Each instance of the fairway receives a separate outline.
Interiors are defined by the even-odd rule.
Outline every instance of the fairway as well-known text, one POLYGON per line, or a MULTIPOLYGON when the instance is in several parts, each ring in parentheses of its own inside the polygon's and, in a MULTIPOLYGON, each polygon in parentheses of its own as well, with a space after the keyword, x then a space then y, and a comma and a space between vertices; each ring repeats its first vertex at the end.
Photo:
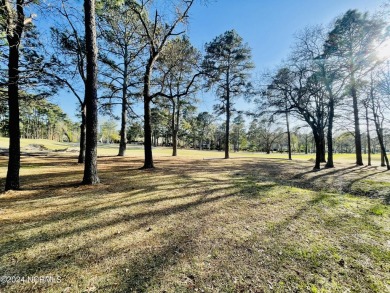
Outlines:
MULTIPOLYGON (((80 186, 84 166, 77 164, 77 153, 52 151, 66 148, 61 144, 52 147, 49 151, 22 157, 21 179, 23 190, 3 193, 0 198, 0 271, 4 276, 29 277, 51 277, 48 282, 40 282, 35 279, 0 284, 0 292, 347 292, 390 292, 390 209, 388 203, 390 191, 389 176, 384 167, 356 167, 349 158, 336 157, 336 168, 312 172, 313 163, 309 155, 296 156, 297 160, 289 161, 279 154, 235 153, 230 160, 222 160, 219 152, 179 150, 179 157, 171 158, 169 148, 154 148, 156 169, 152 170, 140 170, 143 159, 142 148, 130 146, 126 157, 116 157, 117 146, 104 146, 99 149, 99 176, 102 184, 94 186, 80 186)), ((0 157, 2 184, 6 173, 7 157, 0 157)))

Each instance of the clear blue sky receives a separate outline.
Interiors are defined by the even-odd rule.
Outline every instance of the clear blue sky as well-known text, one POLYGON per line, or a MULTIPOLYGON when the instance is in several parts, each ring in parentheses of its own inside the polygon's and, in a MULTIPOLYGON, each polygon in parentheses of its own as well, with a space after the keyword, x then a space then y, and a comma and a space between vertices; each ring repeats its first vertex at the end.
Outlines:
POLYGON ((259 69, 263 67, 273 66, 287 55, 295 33, 308 25, 328 24, 338 16, 350 9, 356 8, 365 11, 374 11, 380 7, 384 0, 260 0, 209 0, 207 5, 198 4, 192 9, 189 27, 189 34, 192 42, 199 48, 205 43, 210 41, 216 36, 230 29, 235 29, 251 47, 255 63, 259 69))
MULTIPOLYGON (((228 30, 235 29, 249 45, 252 49, 253 60, 256 66, 255 72, 260 72, 267 68, 272 68, 280 63, 289 53, 289 49, 293 42, 293 37, 295 33, 307 26, 321 24, 327 25, 338 16, 350 9, 356 9, 373 12, 380 9, 385 0, 202 0, 205 4, 197 4, 191 8, 188 34, 195 47, 203 51, 204 44, 228 30)), ((74 119, 76 100, 70 96, 65 99, 56 99, 67 113, 74 119)), ((200 110, 212 111, 214 101, 211 93, 198 95, 203 101, 200 110)))

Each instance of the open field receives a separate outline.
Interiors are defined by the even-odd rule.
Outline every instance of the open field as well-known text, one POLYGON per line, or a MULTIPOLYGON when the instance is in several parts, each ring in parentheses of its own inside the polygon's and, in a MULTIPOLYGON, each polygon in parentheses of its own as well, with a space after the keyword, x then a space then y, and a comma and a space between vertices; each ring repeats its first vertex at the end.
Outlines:
MULTIPOLYGON (((284 154, 271 155, 243 153, 232 154, 232 159, 223 161, 221 152, 179 150, 179 157, 173 159, 168 148, 154 149, 156 170, 138 170, 142 165, 142 147, 132 146, 124 158, 116 157, 117 146, 102 146, 99 150, 99 173, 102 183, 96 186, 81 186, 83 167, 76 163, 77 152, 54 151, 71 147, 66 144, 48 142, 50 150, 22 158, 21 180, 22 190, 0 194, 0 275, 22 277, 52 276, 52 282, 41 282, 35 277, 34 282, 0 283, 0 292, 390 292, 390 174, 382 167, 356 167, 353 163, 353 155, 335 155, 336 168, 312 172, 314 155, 297 155, 293 161, 286 160, 284 154)), ((7 157, 0 156, 0 184, 4 185, 7 157)), ((0 148, 7 144, 5 139, 0 139, 0 148)), ((22 146, 26 147, 35 142, 23 142, 22 146)))
MULTIPOLYGON (((41 139, 40 140, 30 139, 21 139, 21 149, 27 153, 36 152, 41 151, 43 155, 48 151, 58 152, 64 154, 77 154, 78 148, 78 143, 67 143, 41 139), (35 150, 30 147, 33 145, 42 145, 47 150, 35 150)), ((224 154, 222 151, 210 151, 206 150, 202 151, 196 151, 189 149, 178 149, 179 156, 197 159, 214 158, 223 158, 224 154)), ((231 152, 231 158, 241 158, 246 157, 276 159, 283 159, 287 158, 287 154, 285 152, 284 154, 276 152, 270 154, 251 152, 239 152, 237 153, 231 152)), ((116 156, 118 153, 118 144, 99 144, 98 153, 99 156, 116 156)), ((347 153, 336 153, 334 156, 335 164, 348 162, 349 163, 355 162, 355 155, 347 153)), ((134 157, 143 157, 143 145, 128 145, 127 148, 128 149, 127 156, 134 157)), ((293 154, 293 160, 315 161, 315 153, 305 154, 301 153, 299 154, 293 154)), ((158 147, 155 153, 158 156, 166 156, 171 157, 172 152, 171 148, 158 147)), ((0 137, 0 149, 8 149, 8 138, 0 137)), ((380 158, 379 154, 372 154, 372 165, 380 165, 380 158)), ((363 153, 363 161, 367 164, 367 155, 363 153)))

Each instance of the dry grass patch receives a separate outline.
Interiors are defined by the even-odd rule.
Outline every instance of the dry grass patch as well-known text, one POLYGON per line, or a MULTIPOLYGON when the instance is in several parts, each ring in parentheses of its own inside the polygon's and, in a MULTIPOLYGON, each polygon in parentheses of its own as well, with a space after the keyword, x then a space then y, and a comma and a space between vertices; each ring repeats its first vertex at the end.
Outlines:
MULTIPOLYGON (((0 196, 0 269, 2 276, 60 276, 61 282, 0 284, 0 292, 272 292, 390 292, 390 207, 384 204, 388 174, 379 169, 354 167, 347 164, 335 169, 310 172, 312 163, 307 161, 290 162, 282 159, 235 158, 228 160, 188 157, 173 159, 162 153, 156 156, 156 170, 138 170, 142 165, 141 157, 101 157, 98 162, 102 184, 95 186, 81 186, 82 166, 75 163, 75 157, 65 156, 24 157, 22 173, 23 190, 8 192, 0 196), (371 191, 363 193, 376 198, 351 196, 354 186, 362 182, 365 187, 381 185, 381 195, 371 191)), ((0 160, 1 176, 5 176, 5 158, 0 160)))

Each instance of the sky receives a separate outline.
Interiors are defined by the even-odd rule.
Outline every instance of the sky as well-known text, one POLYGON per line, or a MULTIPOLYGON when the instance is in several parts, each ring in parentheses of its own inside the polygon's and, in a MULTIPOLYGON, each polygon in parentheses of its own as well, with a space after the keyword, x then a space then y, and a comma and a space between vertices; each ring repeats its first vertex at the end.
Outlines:
MULTIPOLYGON (((255 64, 254 74, 276 67, 282 60, 288 56, 290 48, 294 41, 294 34, 308 26, 321 24, 328 25, 337 17, 343 14, 349 9, 374 12, 380 9, 385 0, 203 0, 198 2, 191 9, 188 30, 188 34, 193 45, 203 52, 205 43, 212 41, 216 37, 228 30, 235 29, 238 33, 251 48, 253 60, 255 64)), ((70 96, 65 99, 57 99, 58 103, 71 118, 75 119, 76 100, 70 96)), ((212 106, 215 102, 212 93, 199 93, 200 102, 199 110, 212 112, 212 106)), ((236 107, 245 106, 243 101, 239 101, 236 107)))
MULTIPOLYGON (((206 43, 228 30, 235 29, 252 50, 252 57, 256 66, 253 76, 267 69, 272 69, 278 65, 288 56, 290 49, 294 42, 294 34, 308 26, 321 24, 326 26, 349 9, 374 12, 381 8, 384 1, 376 0, 239 0, 209 0, 207 5, 198 4, 191 10, 188 33, 194 46, 202 51, 206 43)), ((213 98, 212 92, 200 94, 202 101, 201 110, 212 112, 213 98)), ((245 102, 241 99, 237 104, 236 108, 245 107, 245 102)))

